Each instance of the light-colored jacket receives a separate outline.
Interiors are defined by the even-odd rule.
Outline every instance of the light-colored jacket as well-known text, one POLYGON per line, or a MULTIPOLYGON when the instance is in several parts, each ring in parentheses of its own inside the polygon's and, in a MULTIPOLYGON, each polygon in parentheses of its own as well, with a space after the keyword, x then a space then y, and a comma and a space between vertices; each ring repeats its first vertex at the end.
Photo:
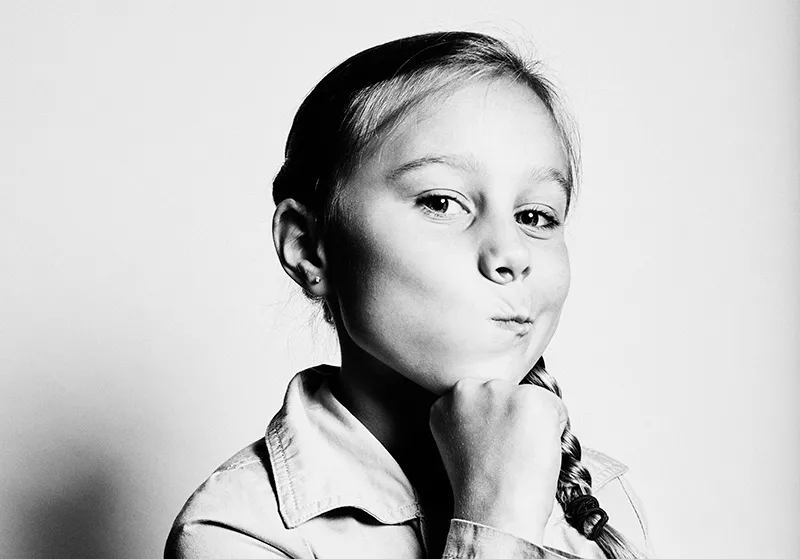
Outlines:
MULTIPOLYGON (((269 425, 265 438, 243 449, 217 469, 191 496, 176 520, 167 542, 165 559, 288 559, 427 559, 427 527, 414 490, 399 465, 374 436, 333 396, 327 380, 337 369, 320 365, 297 374, 287 388, 284 405, 269 425)), ((545 559, 570 558, 605 559, 597 544, 586 539, 566 522, 563 511, 556 501, 545 529, 544 548, 493 528, 458 519, 452 520, 443 559, 545 559)), ((586 449, 582 461, 592 474, 593 492, 609 515, 611 524, 642 549, 649 549, 646 527, 638 502, 625 478, 626 467, 609 456, 586 449)))

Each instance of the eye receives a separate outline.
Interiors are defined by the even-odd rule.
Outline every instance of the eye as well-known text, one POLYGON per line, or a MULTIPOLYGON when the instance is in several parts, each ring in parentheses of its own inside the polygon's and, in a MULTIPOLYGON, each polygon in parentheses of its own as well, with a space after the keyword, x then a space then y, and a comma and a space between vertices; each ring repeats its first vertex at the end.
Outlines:
POLYGON ((454 216, 467 213, 465 207, 452 196, 440 194, 433 194, 422 197, 418 200, 418 204, 428 213, 440 217, 454 217, 454 216))
POLYGON ((557 227, 560 223, 554 214, 539 208, 529 208, 517 213, 516 218, 517 222, 527 227, 539 229, 551 229, 557 227))

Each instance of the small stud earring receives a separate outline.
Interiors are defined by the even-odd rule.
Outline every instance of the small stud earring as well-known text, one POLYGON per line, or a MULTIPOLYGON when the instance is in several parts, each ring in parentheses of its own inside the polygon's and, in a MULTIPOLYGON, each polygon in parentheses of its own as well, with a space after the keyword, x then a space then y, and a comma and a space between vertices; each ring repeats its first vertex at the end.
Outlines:
POLYGON ((311 279, 311 283, 314 285, 318 284, 321 282, 321 278, 319 276, 315 276, 311 279))

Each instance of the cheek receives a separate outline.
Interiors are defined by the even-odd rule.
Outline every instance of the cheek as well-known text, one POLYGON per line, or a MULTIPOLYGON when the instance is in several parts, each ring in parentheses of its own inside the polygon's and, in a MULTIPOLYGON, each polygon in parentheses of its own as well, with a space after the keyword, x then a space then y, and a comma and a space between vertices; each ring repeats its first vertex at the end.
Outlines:
POLYGON ((568 251, 564 242, 561 240, 550 245, 541 247, 532 254, 532 277, 529 282, 533 298, 543 307, 560 311, 568 294, 571 280, 571 275, 568 251))
POLYGON ((402 216, 388 217, 392 212, 376 212, 380 220, 362 219, 349 223, 342 236, 336 261, 338 269, 335 281, 336 293, 341 321, 347 335, 358 347, 397 370, 412 374, 442 368, 442 362, 455 362, 458 352, 463 350, 462 340, 469 339, 469 332, 464 332, 479 316, 472 303, 484 294, 483 278, 479 278, 474 254, 469 252, 469 244, 454 239, 444 240, 424 234, 424 230, 404 222, 402 216))
POLYGON ((424 289, 426 283, 415 275, 413 244, 406 242, 407 238, 404 234, 402 224, 390 219, 372 220, 364 216, 375 215, 390 216, 388 212, 362 211, 360 217, 343 223, 336 234, 330 260, 333 273, 333 281, 342 318, 351 334, 372 328, 386 316, 396 314, 392 307, 412 294, 424 289))

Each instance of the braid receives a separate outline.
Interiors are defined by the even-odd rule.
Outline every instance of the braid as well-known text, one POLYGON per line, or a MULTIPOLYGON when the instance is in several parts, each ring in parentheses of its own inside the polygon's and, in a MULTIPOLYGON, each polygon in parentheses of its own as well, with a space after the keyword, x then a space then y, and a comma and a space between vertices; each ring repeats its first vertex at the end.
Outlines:
MULTIPOLYGON (((645 555, 613 528, 605 523, 608 518, 595 499, 591 497, 592 489, 591 475, 588 470, 581 462, 582 450, 579 440, 571 431, 569 418, 561 438, 562 460, 556 495, 557 500, 565 512, 567 522, 585 537, 594 540, 608 559, 646 559, 645 555), (582 501, 592 500, 595 505, 581 514, 570 514, 572 508, 570 504, 577 499, 586 496, 582 501)), ((562 398, 561 390, 554 377, 546 371, 544 359, 540 358, 520 384, 531 384, 547 389, 562 398)))

